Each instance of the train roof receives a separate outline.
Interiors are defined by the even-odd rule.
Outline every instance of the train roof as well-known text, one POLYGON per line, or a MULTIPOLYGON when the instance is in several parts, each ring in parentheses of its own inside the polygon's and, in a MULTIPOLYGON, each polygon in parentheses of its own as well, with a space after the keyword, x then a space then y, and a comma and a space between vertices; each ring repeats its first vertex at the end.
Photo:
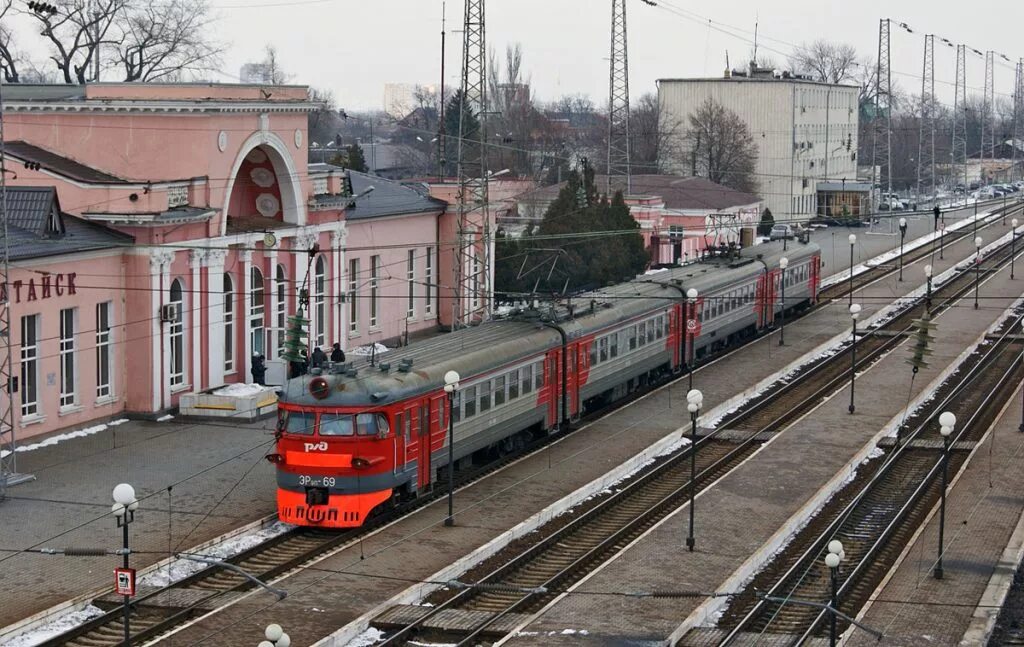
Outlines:
POLYGON ((331 390, 331 396, 322 400, 315 399, 309 394, 308 382, 318 376, 308 375, 286 382, 281 394, 281 401, 301 406, 350 406, 385 405, 443 387, 444 373, 453 369, 465 378, 497 370, 510 363, 510 358, 524 359, 532 355, 538 355, 561 345, 561 334, 549 322, 564 330, 569 340, 590 334, 621 322, 651 314, 676 302, 692 287, 705 294, 727 285, 749 279, 763 271, 765 264, 775 268, 784 255, 794 263, 819 253, 818 245, 793 241, 784 246, 781 242, 758 245, 729 256, 714 256, 695 263, 639 276, 632 280, 576 296, 545 311, 519 313, 513 318, 493 321, 447 333, 378 355, 371 366, 370 357, 350 357, 350 363, 330 366, 322 373, 331 390))

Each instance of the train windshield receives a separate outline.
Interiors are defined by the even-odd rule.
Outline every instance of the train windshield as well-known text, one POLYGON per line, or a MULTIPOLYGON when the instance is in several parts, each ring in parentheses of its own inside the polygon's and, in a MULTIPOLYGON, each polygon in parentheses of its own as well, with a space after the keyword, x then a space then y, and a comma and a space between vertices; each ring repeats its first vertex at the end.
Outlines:
POLYGON ((325 413, 320 416, 319 434, 327 436, 352 436, 354 431, 352 415, 348 414, 339 414, 325 413))
POLYGON ((312 413, 289 411, 282 411, 283 424, 279 426, 285 433, 297 435, 313 435, 315 428, 315 415, 312 413))

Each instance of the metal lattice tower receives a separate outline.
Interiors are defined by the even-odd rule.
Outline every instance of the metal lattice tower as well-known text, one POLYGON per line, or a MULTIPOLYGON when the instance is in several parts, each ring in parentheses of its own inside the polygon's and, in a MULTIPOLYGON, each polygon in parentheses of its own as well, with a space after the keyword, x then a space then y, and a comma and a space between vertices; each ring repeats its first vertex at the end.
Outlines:
POLYGON ((883 193, 890 193, 892 184, 891 155, 891 125, 892 109, 890 41, 891 19, 880 19, 876 81, 875 112, 872 123, 872 170, 873 186, 882 181, 883 193))
POLYGON ((953 128, 951 154, 951 164, 954 174, 954 184, 957 177, 962 178, 965 191, 969 184, 967 180, 966 100, 966 45, 957 45, 956 79, 953 122, 953 128), (961 171, 957 174, 956 169, 957 164, 963 165, 961 171))
POLYGON ((461 82, 461 91, 466 107, 460 113, 460 124, 458 154, 459 189, 457 197, 458 207, 458 237, 456 253, 456 293, 453 305, 452 328, 460 328, 476 321, 487 319, 491 311, 492 241, 488 210, 487 145, 487 78, 487 53, 485 35, 485 0, 466 0, 465 4, 461 82), (479 126, 477 132, 472 132, 472 123, 467 112, 475 116, 479 126))
POLYGON ((985 67, 985 72, 981 121, 981 134, 980 157, 982 164, 986 158, 994 159, 995 126, 994 121, 994 84, 993 80, 994 70, 994 52, 990 50, 984 53, 985 67))
POLYGON ((917 168, 917 194, 919 200, 923 189, 930 184, 930 194, 934 202, 936 195, 935 142, 935 108, 936 104, 935 93, 934 66, 934 35, 925 35, 923 61, 918 163, 917 168))
POLYGON ((1013 118, 1011 156, 1011 179, 1024 177, 1024 172, 1017 169, 1018 159, 1018 146, 1020 141, 1024 136, 1024 58, 1020 58, 1016 65, 1016 71, 1013 98, 1013 118))
POLYGON ((607 175, 607 192, 610 196, 614 190, 624 190, 626 194, 631 192, 630 145, 629 110, 630 112, 627 35, 626 0, 612 0, 611 35, 609 85, 609 115, 607 175))

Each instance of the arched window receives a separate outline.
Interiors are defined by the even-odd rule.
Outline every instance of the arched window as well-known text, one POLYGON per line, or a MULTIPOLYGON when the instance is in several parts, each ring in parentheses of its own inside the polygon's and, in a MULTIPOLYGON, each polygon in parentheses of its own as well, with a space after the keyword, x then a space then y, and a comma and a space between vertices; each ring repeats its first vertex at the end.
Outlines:
POLYGON ((184 306, 183 285, 181 279, 175 279, 171 285, 169 296, 169 305, 175 306, 175 313, 169 324, 170 346, 170 384, 172 388, 184 384, 185 370, 184 306))
POLYGON ((234 350, 235 346, 234 339, 234 302, 235 296, 233 288, 233 281, 230 274, 225 273, 223 284, 224 295, 223 310, 223 319, 225 336, 224 343, 224 367, 225 373, 233 373, 235 369, 234 362, 234 350))
POLYGON ((286 273, 283 265, 278 265, 276 269, 276 286, 275 284, 276 298, 275 326, 277 329, 277 345, 276 352, 279 357, 284 351, 284 345, 286 333, 287 294, 286 273))
POLYGON ((250 270, 250 304, 249 319, 250 345, 252 354, 265 355, 265 327, 264 323, 265 307, 264 281, 262 272, 254 265, 250 270))
POLYGON ((323 348, 326 344, 326 330, 327 326, 326 309, 326 264, 323 256, 319 256, 316 261, 315 265, 314 282, 314 324, 315 335, 314 342, 315 346, 323 348))

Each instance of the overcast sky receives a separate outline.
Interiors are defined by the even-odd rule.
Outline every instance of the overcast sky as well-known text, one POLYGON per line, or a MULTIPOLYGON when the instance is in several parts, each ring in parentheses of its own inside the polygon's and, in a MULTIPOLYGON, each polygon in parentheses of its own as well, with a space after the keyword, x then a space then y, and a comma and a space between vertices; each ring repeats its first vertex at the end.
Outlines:
MULTIPOLYGON (((852 43, 862 54, 875 56, 879 18, 887 17, 908 23, 915 31, 913 35, 893 27, 893 81, 911 92, 920 93, 922 34, 933 33, 981 50, 994 49, 1015 61, 1024 54, 1024 1, 1000 0, 983 3, 984 10, 969 16, 970 5, 942 0, 825 0, 723 1, 660 0, 657 8, 632 0, 628 4, 631 88, 632 97, 654 91, 656 78, 722 74, 727 50, 734 68, 748 57, 752 44, 755 20, 759 21, 759 50, 783 63, 796 44, 818 38, 852 43)), ((235 78, 242 63, 260 60, 266 43, 276 44, 284 68, 295 76, 293 81, 333 89, 339 106, 350 109, 382 108, 384 83, 436 83, 439 77, 442 0, 210 0, 219 15, 217 35, 231 45, 225 63, 225 82, 235 78)), ((487 42, 500 53, 508 43, 522 42, 525 66, 538 99, 547 100, 566 93, 586 93, 602 104, 607 98, 610 0, 490 0, 487 5, 487 42)), ((448 84, 457 84, 461 54, 461 29, 463 1, 448 0, 448 84)), ((936 44, 936 74, 940 98, 951 103, 955 61, 954 50, 936 44)), ((1012 92, 1013 65, 1002 61, 995 69, 996 90, 1008 97, 1012 92)), ((984 66, 982 58, 968 54, 968 86, 982 87, 984 66)))

